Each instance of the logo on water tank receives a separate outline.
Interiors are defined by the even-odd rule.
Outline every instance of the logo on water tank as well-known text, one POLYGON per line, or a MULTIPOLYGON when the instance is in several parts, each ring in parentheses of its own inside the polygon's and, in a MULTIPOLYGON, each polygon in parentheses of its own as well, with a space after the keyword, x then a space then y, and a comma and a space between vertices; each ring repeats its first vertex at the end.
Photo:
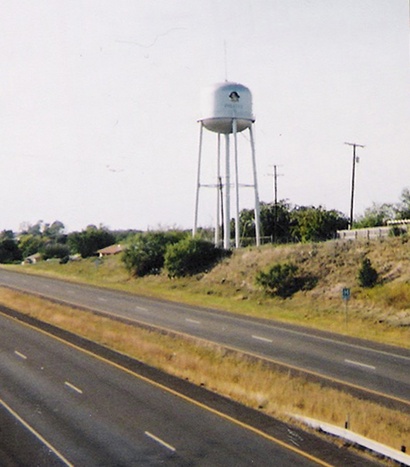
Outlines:
POLYGON ((229 96, 230 100, 233 102, 238 102, 240 97, 238 93, 236 91, 232 91, 229 96))

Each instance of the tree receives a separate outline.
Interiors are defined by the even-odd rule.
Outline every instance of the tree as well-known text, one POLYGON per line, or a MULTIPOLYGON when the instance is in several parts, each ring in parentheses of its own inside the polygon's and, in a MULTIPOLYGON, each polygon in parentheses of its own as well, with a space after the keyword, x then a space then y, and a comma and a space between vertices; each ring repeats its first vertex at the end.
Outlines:
POLYGON ((354 224, 354 228, 363 228, 376 227, 386 225, 387 221, 395 218, 396 214, 396 209, 393 205, 388 203, 380 204, 373 203, 373 205, 369 208, 365 209, 364 214, 358 218, 358 219, 354 224))
POLYGON ((15 240, 15 236, 13 232, 14 231, 8 230, 3 230, 0 234, 0 241, 7 239, 11 240, 15 240))
POLYGON ((364 257, 361 267, 359 271, 358 277, 359 283, 361 287, 370 288, 377 284, 378 276, 378 272, 372 267, 370 259, 364 257))
POLYGON ((275 243, 285 243, 289 241, 290 237, 290 205, 284 200, 282 200, 277 203, 261 203, 260 210, 260 215, 262 235, 271 237, 275 243))
POLYGON ((68 246, 63 244, 57 243, 50 243, 45 246, 42 252, 43 258, 45 260, 52 258, 59 258, 61 259, 69 256, 70 252, 70 250, 68 246))
POLYGON ((67 241, 71 251, 78 253, 84 258, 92 256, 96 254, 97 250, 104 248, 115 243, 115 236, 104 227, 97 228, 94 226, 90 226, 80 232, 74 232, 68 235, 67 241))
POLYGON ((211 242, 197 238, 187 237, 179 242, 168 246, 165 253, 165 260, 164 265, 167 270, 169 277, 182 277, 197 274, 213 267, 215 263, 230 253, 229 251, 217 247, 211 242))
MULTIPOLYGON (((239 214, 240 236, 244 238, 255 238, 256 234, 255 225, 255 217, 253 209, 243 209, 239 214)), ((231 226, 231 235, 233 235, 235 230, 235 223, 236 222, 232 221, 231 226)))
POLYGON ((185 234, 181 232, 174 231, 172 232, 149 232, 142 234, 137 234, 130 243, 123 255, 122 259, 128 271, 133 275, 137 277, 141 277, 146 275, 159 273, 164 264, 164 257, 167 246, 175 243, 181 240, 185 234))
POLYGON ((66 237, 64 234, 65 227, 63 223, 61 221, 55 220, 51 225, 47 224, 45 224, 43 232, 43 235, 47 237, 49 239, 56 243, 64 243, 66 239, 66 237))
POLYGON ((410 219, 410 189, 408 188, 404 188, 401 195, 401 200, 398 206, 397 207, 397 218, 400 219, 410 219))
POLYGON ((3 231, 0 235, 0 263, 12 263, 16 261, 20 261, 22 259, 22 255, 17 243, 14 238, 14 235, 12 231, 3 231))
POLYGON ((43 232, 44 223, 42 220, 38 220, 36 224, 33 225, 27 222, 22 223, 21 229, 21 233, 23 234, 27 234, 37 236, 41 236, 42 230, 43 232))
MULTIPOLYGON (((289 235, 290 218, 289 205, 283 200, 276 204, 260 202, 260 219, 261 235, 267 237, 271 237, 274 242, 283 243, 289 241, 289 235)), ((245 209, 240 212, 239 219, 241 237, 248 238, 255 238, 256 236, 254 209, 245 209)), ((234 232, 234 223, 231 228, 231 232, 234 232)))
POLYGON ((24 258, 40 252, 45 245, 45 243, 43 239, 40 235, 36 234, 23 234, 19 236, 18 245, 23 257, 24 258))
MULTIPOLYGON (((267 237, 271 237, 273 242, 278 243, 295 242, 322 241, 335 238, 337 231, 348 228, 348 220, 344 214, 335 210, 326 210, 320 206, 317 208, 313 206, 297 206, 292 209, 286 201, 282 200, 275 205, 274 203, 261 203, 260 210, 261 231, 263 236, 267 237)), ((246 210, 240 211, 240 232, 243 237, 255 237, 254 210, 246 210)))
POLYGON ((347 218, 341 213, 335 210, 326 211, 321 205, 317 208, 310 206, 309 207, 302 206, 298 207, 295 207, 291 213, 291 230, 292 238, 296 241, 308 242, 311 241, 322 241, 335 238, 337 230, 342 230, 347 228, 348 224, 347 218))

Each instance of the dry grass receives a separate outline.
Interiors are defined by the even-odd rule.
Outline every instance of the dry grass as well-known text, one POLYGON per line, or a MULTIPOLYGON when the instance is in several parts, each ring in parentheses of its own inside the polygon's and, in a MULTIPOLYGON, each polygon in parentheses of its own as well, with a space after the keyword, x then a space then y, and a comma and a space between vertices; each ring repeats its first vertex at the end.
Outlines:
POLYGON ((410 416, 406 414, 363 401, 339 391, 322 387, 316 383, 309 382, 304 379, 273 371, 261 363, 256 364, 245 357, 228 353, 218 346, 183 337, 177 338, 141 329, 105 318, 90 313, 51 303, 35 297, 0 288, 0 303, 26 313, 32 316, 100 343, 182 378, 186 378, 198 385, 203 385, 216 392, 280 418, 287 419, 287 414, 292 413, 308 416, 342 426, 349 417, 351 430, 397 449, 404 445, 410 446, 410 416))

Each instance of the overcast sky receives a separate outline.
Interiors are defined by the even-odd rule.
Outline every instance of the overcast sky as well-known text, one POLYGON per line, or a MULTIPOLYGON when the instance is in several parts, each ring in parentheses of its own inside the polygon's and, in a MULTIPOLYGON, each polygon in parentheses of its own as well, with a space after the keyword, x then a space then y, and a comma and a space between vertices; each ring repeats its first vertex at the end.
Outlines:
MULTIPOLYGON (((349 214, 352 149, 343 142, 353 142, 367 146, 357 151, 361 162, 357 165, 355 214, 360 214, 373 203, 398 202, 403 188, 410 187, 410 121, 409 0, 0 0, 0 194, 1 200, 0 229, 18 230, 22 222, 62 220, 69 231, 100 223, 112 228, 192 227, 197 164, 201 87, 227 79, 247 85, 253 94, 257 169, 261 202, 273 200, 272 165, 278 165, 278 197, 296 205, 320 205, 349 214)), ((204 137, 204 183, 211 183, 216 159, 216 134, 207 132, 204 137)), ((199 225, 212 226, 215 218, 215 195, 212 189, 201 189, 199 225)), ((240 164, 245 182, 248 175, 248 132, 240 134, 240 164)), ((240 208, 252 208, 252 190, 240 190, 240 208)))

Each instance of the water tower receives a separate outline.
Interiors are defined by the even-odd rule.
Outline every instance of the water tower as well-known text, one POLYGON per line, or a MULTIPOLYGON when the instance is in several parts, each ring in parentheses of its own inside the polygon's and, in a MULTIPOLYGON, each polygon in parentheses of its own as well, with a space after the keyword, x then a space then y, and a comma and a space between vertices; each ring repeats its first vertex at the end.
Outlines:
POLYGON ((216 211, 215 244, 220 244, 219 229, 221 217, 223 224, 223 248, 230 249, 231 188, 234 188, 235 198, 235 247, 238 248, 240 243, 239 218, 239 167, 237 134, 247 129, 249 130, 253 178, 253 184, 243 185, 254 189, 256 245, 260 246, 260 230, 259 199, 257 181, 255 154, 255 148, 252 127, 255 120, 252 113, 252 96, 250 90, 245 86, 232 82, 223 82, 204 88, 201 95, 201 109, 199 147, 194 221, 193 236, 197 230, 199 199, 200 188, 204 186, 201 181, 202 148, 204 128, 217 134, 217 146, 215 184, 211 186, 216 187, 216 211), (231 155, 230 151, 231 135, 233 136, 233 147, 234 183, 231 183, 230 169, 231 165, 231 155), (221 135, 223 135, 225 152, 224 168, 221 172, 221 135))

